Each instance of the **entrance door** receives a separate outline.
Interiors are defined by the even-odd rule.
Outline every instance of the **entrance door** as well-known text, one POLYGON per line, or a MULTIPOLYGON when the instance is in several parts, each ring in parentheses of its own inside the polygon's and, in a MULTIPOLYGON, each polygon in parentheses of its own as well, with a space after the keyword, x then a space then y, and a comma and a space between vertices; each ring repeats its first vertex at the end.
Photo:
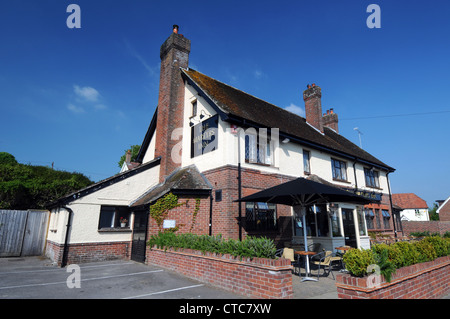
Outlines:
POLYGON ((144 262, 145 260, 146 245, 147 233, 147 228, 149 215, 147 211, 136 211, 135 214, 133 228, 132 246, 131 257, 132 260, 140 262, 144 262))
POLYGON ((356 248, 357 246, 356 238, 355 223, 354 225, 353 210, 351 209, 342 209, 342 214, 344 231, 345 239, 345 245, 356 248))

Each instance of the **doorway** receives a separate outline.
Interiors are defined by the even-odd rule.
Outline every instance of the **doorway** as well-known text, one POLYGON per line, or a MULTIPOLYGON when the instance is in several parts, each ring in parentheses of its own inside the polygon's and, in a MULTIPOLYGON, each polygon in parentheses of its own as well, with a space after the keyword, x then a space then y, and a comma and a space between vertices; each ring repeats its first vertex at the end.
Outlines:
POLYGON ((147 211, 135 211, 134 214, 133 232, 132 241, 131 259, 138 262, 144 262, 145 260, 146 249, 147 231, 149 212, 147 211))
POLYGON ((345 245, 355 248, 357 248, 357 244, 355 226, 353 215, 353 209, 342 209, 342 214, 344 231, 345 239, 345 245))

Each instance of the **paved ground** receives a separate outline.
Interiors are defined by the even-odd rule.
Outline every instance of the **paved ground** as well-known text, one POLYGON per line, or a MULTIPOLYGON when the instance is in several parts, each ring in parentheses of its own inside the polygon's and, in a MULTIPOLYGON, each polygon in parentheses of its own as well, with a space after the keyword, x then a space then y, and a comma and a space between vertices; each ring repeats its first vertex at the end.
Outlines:
POLYGON ((61 299, 184 299, 235 299, 244 297, 197 282, 157 267, 149 266, 131 261, 109 261, 81 264, 78 268, 61 268, 52 264, 50 260, 42 257, 27 257, 25 258, 0 258, 0 299, 31 299, 35 298, 46 299, 56 298, 61 299), (79 288, 75 287, 79 284, 79 288))
MULTIPOLYGON (((27 257, 23 258, 0 258, 0 299, 51 299, 55 298, 62 299, 230 299, 244 299, 244 297, 195 281, 158 267, 150 266, 131 261, 117 260, 82 264, 74 268, 61 268, 53 265, 49 259, 42 257, 27 257)), ((337 292, 334 280, 331 275, 323 276, 317 281, 301 281, 302 277, 293 274, 293 281, 294 299, 337 299, 337 292)), ((450 299, 449 294, 442 299, 450 299)), ((313 275, 317 274, 316 270, 312 270, 313 275)))

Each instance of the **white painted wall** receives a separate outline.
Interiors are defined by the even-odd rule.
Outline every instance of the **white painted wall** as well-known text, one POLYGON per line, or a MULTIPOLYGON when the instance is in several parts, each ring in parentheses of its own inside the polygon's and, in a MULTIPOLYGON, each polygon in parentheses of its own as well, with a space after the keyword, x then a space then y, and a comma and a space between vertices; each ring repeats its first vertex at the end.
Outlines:
MULTIPOLYGON (((118 241, 131 241, 131 232, 99 232, 98 227, 101 205, 127 206, 133 201, 159 182, 159 172, 160 168, 159 165, 154 167, 104 188, 74 201, 67 205, 73 212, 69 243, 109 242, 118 241)), ((64 243, 68 214, 67 210, 61 209, 52 211, 50 218, 50 228, 48 240, 58 243, 64 243)), ((132 225, 132 220, 130 220, 128 225, 132 225)))
POLYGON ((412 221, 429 221, 429 216, 428 209, 405 209, 400 213, 401 219, 401 220, 412 221))

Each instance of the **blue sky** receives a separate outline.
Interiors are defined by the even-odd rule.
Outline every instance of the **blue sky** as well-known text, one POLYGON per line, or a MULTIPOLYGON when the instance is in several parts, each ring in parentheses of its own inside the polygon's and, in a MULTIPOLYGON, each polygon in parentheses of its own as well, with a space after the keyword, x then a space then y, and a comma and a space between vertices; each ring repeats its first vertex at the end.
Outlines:
POLYGON ((422 1, 341 0, 303 1, 167 1, 3 0, 0 4, 0 107, 1 113, 0 150, 13 154, 19 162, 51 166, 53 161, 56 169, 81 172, 97 181, 118 173, 118 159, 130 145, 141 144, 157 104, 159 79, 159 47, 169 35, 173 24, 180 24, 180 32, 191 40, 190 67, 281 107, 304 112, 302 93, 308 83, 315 83, 321 87, 323 111, 332 107, 339 116, 339 133, 359 145, 356 127, 360 129, 363 148, 397 170, 390 177, 392 193, 413 192, 426 200, 430 207, 435 200, 450 197, 449 141, 450 105, 448 98, 450 79, 450 2, 442 0, 430 2, 422 1), (366 24, 367 6, 373 2, 381 7, 381 29, 369 29, 366 24), (73 2, 81 7, 81 29, 68 29, 66 7, 73 2))

